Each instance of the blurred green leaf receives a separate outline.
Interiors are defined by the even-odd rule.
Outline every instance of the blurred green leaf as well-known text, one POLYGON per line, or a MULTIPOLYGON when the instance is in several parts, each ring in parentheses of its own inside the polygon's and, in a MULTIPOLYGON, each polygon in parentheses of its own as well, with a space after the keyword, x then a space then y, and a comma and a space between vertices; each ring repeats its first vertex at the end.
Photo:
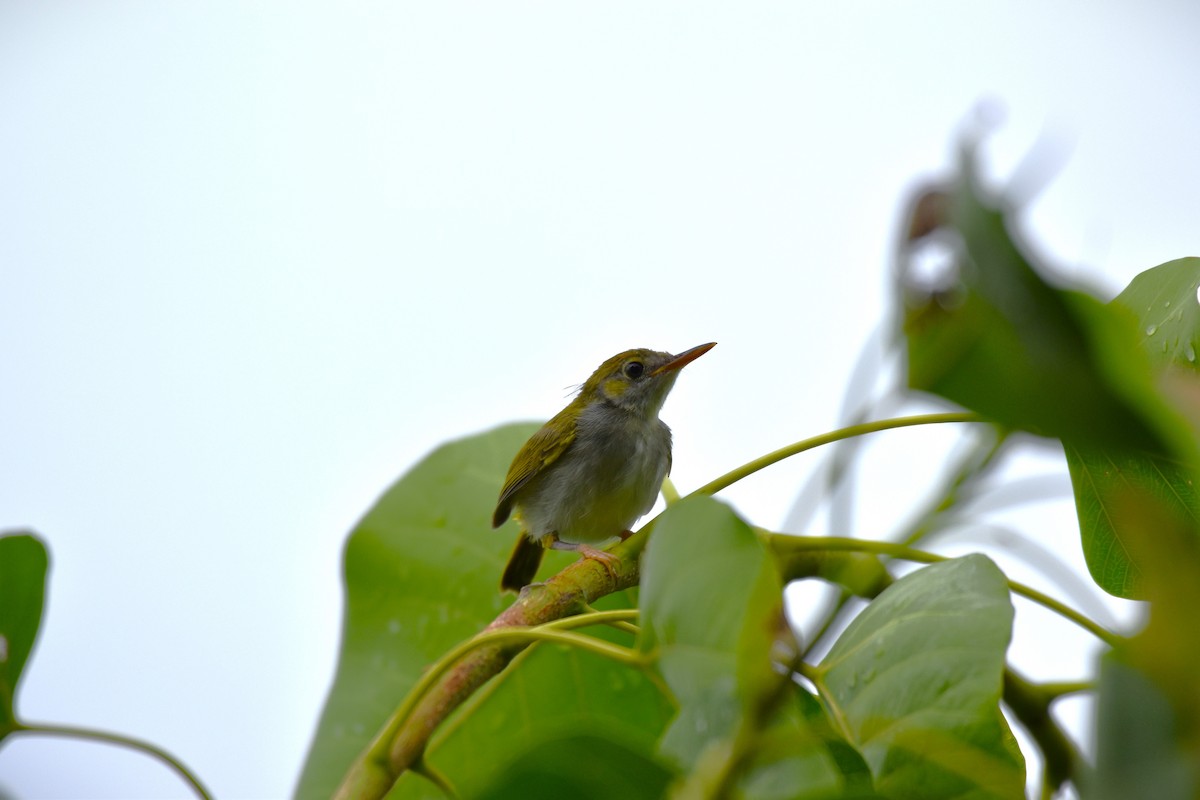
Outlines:
MULTIPOLYGON (((1065 443, 1080 524, 1083 547, 1089 570, 1097 584, 1115 596, 1144 599, 1147 591, 1142 568, 1132 555, 1140 549, 1134 533, 1144 527, 1122 512, 1144 514, 1147 501, 1160 507, 1160 511, 1176 518, 1182 527, 1200 531, 1200 494, 1196 489, 1194 468, 1176 456, 1141 450, 1122 450, 1091 443, 1065 443)), ((1200 305, 1197 301, 1197 289, 1200 285, 1200 259, 1190 258, 1169 262, 1139 274, 1111 305, 1128 311, 1136 320, 1137 340, 1150 362, 1161 369, 1179 369, 1178 376, 1193 379, 1198 368, 1196 352, 1200 344, 1200 305)), ((1175 439, 1177 453, 1189 454, 1190 435, 1182 431, 1175 439)))
POLYGON ((1006 426, 1064 439, 1166 452, 1164 433, 1146 413, 1146 403, 1154 404, 1147 368, 1118 343, 1133 341, 1131 321, 1084 293, 1056 288, 1044 279, 1009 232, 1006 214, 983 198, 969 153, 964 159, 961 178, 946 191, 926 192, 914 206, 913 239, 937 231, 954 236, 955 285, 936 289, 912 276, 910 260, 904 260, 904 319, 910 388, 932 392, 980 413, 1006 426))
POLYGON ((631 749, 619 741, 591 734, 577 734, 552 738, 537 744, 507 766, 488 787, 477 796, 479 800, 657 800, 663 797, 673 775, 667 768, 648 757, 640 750, 631 749))
POLYGON ((48 561, 47 550, 39 538, 31 534, 7 534, 0 537, 0 741, 10 732, 12 724, 16 722, 15 707, 16 693, 23 669, 36 641, 44 605, 44 598, 48 561))
POLYGON ((1096 769, 1084 792, 1085 800, 1127 800, 1138 796, 1159 800, 1192 800, 1200 795, 1200 758, 1183 750, 1177 737, 1181 721, 1167 699, 1148 677, 1110 652, 1102 657, 1097 718, 1097 740, 1096 769))
POLYGON ((1023 759, 999 709, 1006 649, 1010 640, 1013 612, 1005 577, 985 556, 974 555, 921 568, 887 588, 848 626, 818 669, 818 690, 849 741, 857 746, 874 774, 876 791, 889 798, 980 798, 1022 799, 1025 783, 1023 759))
POLYGON ((1135 560, 1145 568, 1149 615, 1145 626, 1102 659, 1098 702, 1097 771, 1087 796, 1105 799, 1118 797, 1191 798, 1200 796, 1200 683, 1197 679, 1197 666, 1200 662, 1200 627, 1196 622, 1196 611, 1200 606, 1200 543, 1194 528, 1163 512, 1161 505, 1146 505, 1139 496, 1132 496, 1133 513, 1128 514, 1135 560))
POLYGON ((934 290, 911 275, 911 261, 906 259, 904 330, 908 347, 909 386, 933 392, 1008 426, 1062 439, 1071 471, 1085 554, 1092 576, 1103 589, 1123 597, 1143 597, 1142 569, 1131 559, 1130 524, 1114 517, 1115 495, 1133 492, 1196 526, 1200 513, 1191 467, 1200 462, 1195 435, 1177 409, 1167 403, 1156 384, 1152 366, 1173 363, 1195 368, 1200 315, 1195 292, 1200 280, 1200 259, 1182 259, 1142 274, 1112 303, 1105 305, 1085 293, 1058 288, 1009 231, 1011 212, 984 198, 968 152, 958 181, 946 191, 927 191, 913 207, 911 238, 917 240, 937 231, 954 239, 954 285, 934 290))
MULTIPOLYGON (((506 426, 439 447, 391 487, 361 521, 348 539, 345 556, 346 604, 339 666, 297 789, 298 798, 330 797, 352 761, 368 744, 423 671, 454 646, 482 630, 512 599, 498 591, 499 578, 518 531, 514 524, 493 532, 489 522, 503 479, 513 455, 538 426, 525 424, 506 426)), ((670 703, 648 677, 624 665, 559 647, 537 646, 518 657, 508 669, 470 699, 434 735, 425 755, 465 796, 482 789, 499 768, 551 734, 600 728, 634 748, 641 742, 648 753, 671 713, 670 703)), ((442 798, 440 791, 418 775, 405 773, 388 796, 394 798, 442 798)), ((627 593, 605 598, 604 607, 632 607, 627 593)), ((570 554, 551 554, 550 567, 571 561, 570 554)))

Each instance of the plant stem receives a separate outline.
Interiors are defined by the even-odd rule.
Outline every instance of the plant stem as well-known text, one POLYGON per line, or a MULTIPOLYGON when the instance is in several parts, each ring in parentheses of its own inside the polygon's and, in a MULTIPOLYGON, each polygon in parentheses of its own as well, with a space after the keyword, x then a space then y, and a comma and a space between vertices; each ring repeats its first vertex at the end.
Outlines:
POLYGON ((459 660, 473 651, 491 645, 517 644, 526 645, 542 642, 550 642, 570 645, 633 666, 641 666, 644 658, 635 651, 597 639, 561 629, 564 625, 549 623, 535 627, 511 627, 485 631, 455 646, 426 670, 386 726, 383 735, 392 736, 404 725, 412 711, 424 696, 459 660))
POLYGON ((1050 797, 1069 781, 1078 787, 1083 767, 1082 760, 1073 742, 1068 738, 1050 712, 1050 706, 1060 694, 1054 687, 1062 685, 1030 683, 1010 667, 1005 667, 1002 699, 1025 728, 1043 754, 1043 797, 1050 797))
POLYGON ((838 596, 829 605, 824 613, 824 617, 811 639, 803 644, 802 656, 806 656, 822 644, 825 639, 830 635, 852 595, 844 588, 840 588, 838 596))
POLYGON ((920 415, 867 422, 849 426, 796 442, 755 459, 725 474, 697 489, 692 494, 713 494, 754 473, 785 459, 826 444, 871 433, 920 425, 951 423, 977 423, 986 421, 975 413, 953 412, 920 415))
MULTIPOLYGON (((383 799, 403 772, 417 765, 434 730, 483 684, 502 671, 515 656, 535 641, 553 641, 584 646, 597 653, 641 666, 645 657, 631 650, 560 629, 538 629, 545 623, 573 616, 597 598, 637 585, 638 559, 627 555, 610 571, 596 561, 581 559, 542 584, 529 587, 480 634, 455 648, 425 673, 364 752, 352 763, 334 797, 343 800, 383 799)), ((578 621, 577 625, 597 624, 599 616, 614 619, 621 615, 611 612, 597 612, 578 621)), ((638 552, 634 537, 613 549, 617 552, 638 552)))
POLYGON ((676 487, 669 477, 664 477, 661 489, 661 493, 664 499, 665 504, 669 506, 678 501, 681 497, 676 487))
POLYGON ((641 613, 636 609, 597 610, 585 605, 586 611, 583 613, 551 621, 539 625, 534 628, 539 630, 554 629, 573 629, 602 624, 606 625, 637 620, 641 613))
POLYGON ((1074 681, 1072 682, 1049 682, 1038 684, 1040 691, 1052 700, 1054 700, 1067 695, 1093 691, 1097 689, 1095 681, 1074 681))
POLYGON ((960 502, 963 490, 971 487, 974 480, 982 476, 992 466, 1007 440, 1006 435, 998 434, 991 441, 978 442, 960 458, 952 475, 945 483, 939 500, 929 505, 915 520, 903 536, 899 537, 900 543, 906 546, 913 546, 933 531, 940 517, 960 502))
POLYGON ((96 741, 137 750, 162 762, 176 773, 189 785, 196 795, 204 800, 211 800, 211 795, 199 779, 181 761, 165 750, 147 741, 107 731, 72 726, 41 723, 16 723, 11 732, 15 734, 39 734, 96 741))
POLYGON ((622 609, 606 611, 601 611, 585 605, 586 613, 546 623, 539 627, 546 628, 571 629, 593 625, 603 624, 636 636, 640 634, 640 630, 633 622, 639 618, 639 611, 635 609, 622 609))
MULTIPOLYGON (((778 553, 785 555, 790 553, 817 550, 868 552, 921 563, 933 563, 949 560, 947 557, 888 542, 840 537, 795 536, 773 533, 768 536, 769 545, 778 553)), ((1039 591, 1020 583, 1009 580, 1008 585, 1012 591, 1055 612, 1080 626, 1111 646, 1117 646, 1121 638, 1079 612, 1039 591)))
POLYGON ((458 794, 448 779, 422 756, 412 767, 413 772, 420 775, 428 780, 440 789, 446 797, 455 800, 458 798, 458 794))

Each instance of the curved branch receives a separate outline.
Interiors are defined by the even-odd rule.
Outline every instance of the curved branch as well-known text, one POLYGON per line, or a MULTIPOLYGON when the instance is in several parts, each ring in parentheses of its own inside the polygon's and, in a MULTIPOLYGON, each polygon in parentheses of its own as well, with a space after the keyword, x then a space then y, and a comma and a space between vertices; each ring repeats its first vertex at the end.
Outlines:
POLYGON ((951 423, 985 423, 985 419, 977 414, 966 412, 947 412, 878 420, 849 426, 796 442, 760 457, 737 468, 695 490, 694 494, 713 494, 762 469, 792 456, 820 446, 866 434, 912 426, 951 423))
MULTIPOLYGON (((935 563, 951 559, 947 557, 888 542, 840 537, 795 536, 786 534, 770 533, 768 537, 769 546, 782 556, 790 557, 797 553, 807 553, 813 551, 845 551, 873 553, 920 563, 935 563)), ((1112 647, 1118 646, 1122 638, 1074 609, 1051 597, 1022 583, 1008 580, 1008 585, 1011 591, 1041 605, 1078 625, 1112 647)))
POLYGON ((420 764, 430 737, 436 728, 477 689, 503 670, 510 661, 537 639, 579 637, 560 630, 520 631, 577 614, 588 604, 601 597, 636 585, 640 573, 633 539, 612 549, 621 559, 611 574, 597 561, 580 559, 546 582, 524 588, 516 601, 481 633, 452 652, 462 654, 456 659, 448 657, 446 669, 429 677, 428 688, 418 685, 385 726, 351 767, 333 798, 340 800, 383 798, 403 772, 420 764))
POLYGON ((14 734, 39 734, 95 741, 124 747, 139 751, 160 761, 179 775, 201 800, 211 800, 211 795, 201 781, 177 758, 162 748, 147 741, 108 731, 71 726, 41 723, 17 723, 10 731, 14 734))

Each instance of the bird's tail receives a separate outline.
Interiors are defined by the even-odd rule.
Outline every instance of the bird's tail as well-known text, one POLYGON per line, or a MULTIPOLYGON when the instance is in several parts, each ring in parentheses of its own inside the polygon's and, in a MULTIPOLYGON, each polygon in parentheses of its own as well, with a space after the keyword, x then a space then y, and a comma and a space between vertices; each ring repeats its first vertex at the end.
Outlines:
POLYGON ((539 542, 532 541, 522 533, 518 538, 516 545, 503 574, 501 582, 501 589, 517 592, 533 581, 543 557, 544 549, 539 542))

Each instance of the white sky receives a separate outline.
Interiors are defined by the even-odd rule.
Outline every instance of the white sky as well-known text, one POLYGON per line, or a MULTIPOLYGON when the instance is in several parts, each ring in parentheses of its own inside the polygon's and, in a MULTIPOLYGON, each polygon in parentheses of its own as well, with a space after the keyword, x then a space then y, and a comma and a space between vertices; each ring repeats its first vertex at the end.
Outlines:
MULTIPOLYGON (((0 525, 34 527, 49 540, 53 562, 47 618, 19 700, 25 717, 108 728, 147 738, 175 751, 223 798, 281 797, 291 791, 334 668, 340 618, 339 553, 344 536, 381 490, 437 443, 509 420, 548 417, 603 358, 632 345, 678 350, 709 340, 721 345, 686 371, 663 415, 676 431, 675 482, 685 491, 760 453, 833 426, 852 364, 885 313, 890 250, 900 204, 913 181, 949 166, 956 131, 984 97, 1007 108, 1006 122, 987 144, 989 174, 1006 177, 1036 144, 1065 163, 1025 216, 1044 253, 1112 295, 1141 269, 1198 251, 1200 13, 1187 2, 995 3, 463 4, 16 3, 0 7, 0 525)), ((172 775, 142 756, 96 745, 24 738, 0 749, 0 787, 20 797, 150 798, 188 795, 172 775)), ((859 534, 880 536, 933 481, 950 435, 907 430, 870 447, 859 534)), ((1083 638, 1022 609, 1014 658, 1036 677, 1077 678, 1088 670, 1083 638)), ((755 524, 780 525, 814 459, 799 461, 728 493, 755 524)), ((1081 563, 1070 504, 1040 505, 1018 522, 1029 536, 1081 563)), ((1052 453, 1029 459, 1022 470, 1064 473, 1052 453)))

